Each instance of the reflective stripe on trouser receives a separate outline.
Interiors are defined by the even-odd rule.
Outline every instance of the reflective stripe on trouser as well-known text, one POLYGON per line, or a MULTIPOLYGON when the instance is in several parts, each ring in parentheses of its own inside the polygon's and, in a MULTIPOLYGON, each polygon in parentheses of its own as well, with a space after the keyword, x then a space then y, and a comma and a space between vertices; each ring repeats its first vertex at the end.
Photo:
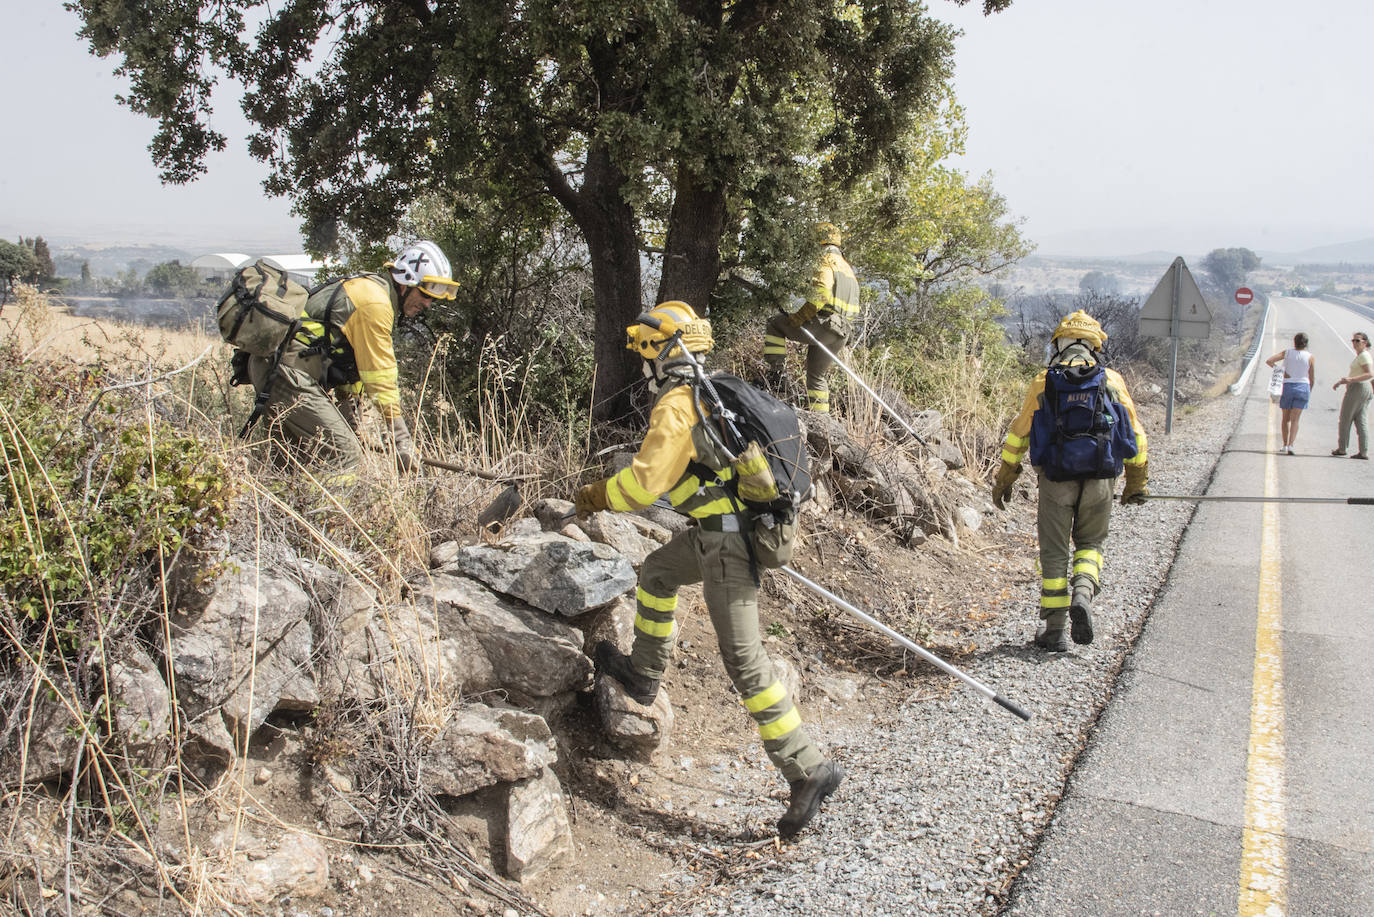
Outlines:
MULTIPOLYGON (((829 392, 827 375, 834 361, 819 347, 814 346, 802 331, 787 324, 781 314, 770 319, 765 335, 764 358, 773 367, 780 367, 785 356, 785 341, 789 340, 808 345, 806 357, 806 384, 808 395, 808 409, 826 413, 829 409, 829 392)), ((832 353, 838 354, 845 344, 845 336, 831 329, 824 317, 808 321, 803 328, 832 353)))
POLYGON ((1071 587, 1090 584, 1095 595, 1098 590, 1103 551, 1108 535, 1115 479, 1098 479, 1083 481, 1052 482, 1042 473, 1038 473, 1039 487, 1037 522, 1042 579, 1041 618, 1048 619, 1055 612, 1068 607, 1071 587))
MULTIPOLYGON (((282 365, 273 383, 266 410, 262 420, 274 441, 290 443, 307 453, 302 460, 308 467, 316 459, 330 473, 326 483, 338 484, 351 483, 362 458, 362 448, 358 437, 340 412, 333 398, 309 375, 294 367, 282 365)), ((249 361, 249 373, 255 389, 259 390, 265 383, 270 363, 266 359, 254 356, 249 361)))
POLYGON ((631 661, 638 673, 659 678, 667 669, 676 632, 674 620, 679 586, 701 582, 706 605, 717 636, 722 661, 746 709, 755 721, 767 755, 788 781, 804 778, 823 758, 802 725, 800 715, 775 673, 762 642, 758 619, 757 588, 753 582, 746 545, 740 534, 707 532, 693 525, 645 558, 639 578, 638 608, 631 661))

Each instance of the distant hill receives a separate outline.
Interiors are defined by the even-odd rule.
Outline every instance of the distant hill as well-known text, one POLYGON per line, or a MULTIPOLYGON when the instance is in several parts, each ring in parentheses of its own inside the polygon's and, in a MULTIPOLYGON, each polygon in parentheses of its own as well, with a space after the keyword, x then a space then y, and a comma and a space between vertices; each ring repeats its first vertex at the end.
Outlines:
POLYGON ((1294 252, 1256 251, 1267 264, 1322 264, 1331 263, 1374 264, 1374 237, 1362 240, 1321 246, 1294 252))

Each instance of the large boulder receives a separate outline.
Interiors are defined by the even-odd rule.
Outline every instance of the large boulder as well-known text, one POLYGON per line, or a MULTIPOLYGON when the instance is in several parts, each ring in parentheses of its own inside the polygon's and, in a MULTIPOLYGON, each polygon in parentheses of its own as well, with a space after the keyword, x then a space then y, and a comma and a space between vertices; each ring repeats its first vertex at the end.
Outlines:
POLYGON ((544 768, 538 776, 513 784, 509 792, 507 807, 506 870, 508 877, 522 883, 528 882, 551 866, 571 859, 574 853, 572 833, 564 793, 557 777, 550 768, 544 768))
POLYGON ((430 794, 462 796, 493 785, 532 778, 557 760, 556 744, 546 722, 538 716, 522 711, 475 704, 459 710, 429 744, 420 762, 419 783, 430 794))
MULTIPOLYGON (((8 731, 7 743, 0 753, 0 767, 18 783, 21 779, 26 783, 47 781, 61 777, 73 767, 82 741, 80 723, 65 703, 53 696, 45 678, 35 688, 32 680, 24 679, 24 684, 6 683, 5 697, 13 703, 6 715, 13 717, 14 727, 8 731)), ((60 674, 54 672, 53 679, 61 679, 60 674)))
POLYGON ((482 582, 495 591, 521 600, 543 611, 573 617, 608 603, 634 586, 636 578, 630 561, 608 545, 578 542, 557 533, 539 532, 530 535, 521 534, 494 545, 475 545, 464 548, 452 563, 441 568, 439 572, 460 573, 482 582))
POLYGON ((244 561, 234 561, 234 569, 216 581, 214 592, 198 616, 174 615, 171 624, 171 665, 176 681, 178 699, 190 720, 193 735, 219 751, 233 753, 233 747, 223 747, 226 734, 240 747, 274 710, 308 711, 320 702, 310 666, 313 644, 308 615, 310 602, 306 594, 293 580, 244 561))
POLYGON ((159 666, 138 644, 130 642, 120 652, 120 656, 111 662, 108 673, 113 712, 112 724, 122 740, 125 750, 142 763, 159 764, 153 759, 161 747, 172 725, 172 709, 170 695, 159 666))
POLYGON ((446 634, 454 633, 460 627, 466 628, 490 666, 499 685, 533 697, 546 697, 586 688, 590 682, 593 664, 583 651, 583 637, 579 630, 547 615, 494 595, 479 583, 461 576, 434 575, 424 594, 432 598, 440 621, 450 622, 443 628, 446 634))
POLYGON ((633 757, 642 760, 649 760, 669 739, 676 722, 668 692, 661 687, 652 705, 644 706, 631 698, 614 678, 604 676, 597 679, 595 690, 595 706, 603 725, 603 731, 612 742, 633 757))

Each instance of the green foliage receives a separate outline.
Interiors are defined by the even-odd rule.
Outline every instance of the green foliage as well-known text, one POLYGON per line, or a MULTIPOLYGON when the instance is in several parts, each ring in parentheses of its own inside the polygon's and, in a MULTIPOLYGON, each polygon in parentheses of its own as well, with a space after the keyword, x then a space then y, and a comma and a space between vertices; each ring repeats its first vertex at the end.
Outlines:
POLYGON ((17 281, 28 282, 37 273, 38 265, 31 249, 20 244, 17 245, 6 240, 0 240, 0 282, 9 283, 17 281))
MULTIPOLYGON (((94 53, 123 55, 120 70, 134 81, 126 104, 160 121, 151 149, 167 180, 184 181, 200 172, 207 152, 222 147, 225 139, 209 128, 210 92, 220 67, 245 83, 244 109, 259 128, 250 150, 273 167, 269 190, 294 197, 314 251, 334 250, 353 236, 360 245, 391 237, 408 207, 456 188, 485 206, 452 200, 456 234, 480 234, 493 214, 523 232, 548 233, 569 221, 585 245, 594 301, 598 413, 609 416, 634 368, 619 346, 623 328, 644 305, 640 262, 646 249, 662 253, 658 299, 681 298, 702 307, 722 292, 763 291, 770 304, 800 282, 799 242, 825 202, 892 159, 891 150, 934 103, 950 74, 954 31, 908 0, 856 0, 841 4, 742 4, 727 0, 595 0, 582 4, 404 3, 290 3, 268 12, 254 39, 247 36, 245 14, 258 0, 190 0, 152 16, 135 0, 73 0, 94 53)), ((970 203, 995 208, 1000 198, 971 193, 970 203)), ((985 0, 985 13, 1004 8, 1009 0, 985 0)), ((944 203, 932 200, 925 213, 944 214, 944 203)))
POLYGON ((1086 272, 1079 282, 1080 292, 1088 295, 1109 296, 1116 294, 1119 290, 1119 279, 1113 274, 1097 270, 1086 272))
POLYGON ((149 588, 159 560, 169 560, 192 533, 204 533, 224 527, 230 494, 222 457, 160 420, 149 418, 142 404, 131 410, 117 395, 101 397, 101 371, 21 364, 16 348, 9 344, 0 351, 0 539, 0 581, 10 605, 60 649, 71 650, 130 615, 125 599, 149 588))
POLYGON ((1261 260, 1254 252, 1246 248, 1219 248, 1211 251, 1203 259, 1202 266, 1220 294, 1229 299, 1235 290, 1244 284, 1246 275, 1260 266, 1261 260))
POLYGON ((148 271, 143 280, 144 284, 149 291, 158 296, 191 295, 201 292, 203 285, 196 273, 192 268, 181 265, 178 259, 156 265, 148 271))

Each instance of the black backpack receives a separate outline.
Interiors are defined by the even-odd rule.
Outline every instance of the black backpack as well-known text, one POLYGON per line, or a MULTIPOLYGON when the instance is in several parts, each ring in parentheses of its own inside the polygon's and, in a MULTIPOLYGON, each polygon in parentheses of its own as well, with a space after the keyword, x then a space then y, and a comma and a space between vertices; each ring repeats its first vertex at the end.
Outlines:
POLYGON ((1031 464, 1042 469, 1050 481, 1065 481, 1113 478, 1122 474, 1124 460, 1137 454, 1135 435, 1127 410, 1112 397, 1106 382, 1106 370, 1099 364, 1052 365, 1046 372, 1043 392, 1033 419, 1030 433, 1029 456, 1031 464))
MULTIPOLYGON (((709 407, 710 416, 704 419, 709 435, 736 458, 731 463, 732 476, 724 483, 728 491, 744 506, 742 531, 746 533, 754 579, 758 580, 757 567, 775 569, 789 563, 793 552, 799 506, 811 497, 813 489, 806 446, 795 409, 730 373, 709 374, 699 374, 693 382, 694 396, 709 407)), ((697 472, 701 477, 714 476, 715 472, 702 466, 697 472)))
POLYGON ((754 513, 771 513, 791 521, 802 502, 809 498, 812 490, 808 453, 795 410, 771 395, 729 373, 716 373, 705 377, 714 400, 712 416, 708 420, 731 453, 740 457, 734 467, 735 495, 754 513), (754 483, 747 465, 751 444, 757 446, 767 464, 773 484, 754 483), (741 475, 741 463, 747 464, 741 475))

